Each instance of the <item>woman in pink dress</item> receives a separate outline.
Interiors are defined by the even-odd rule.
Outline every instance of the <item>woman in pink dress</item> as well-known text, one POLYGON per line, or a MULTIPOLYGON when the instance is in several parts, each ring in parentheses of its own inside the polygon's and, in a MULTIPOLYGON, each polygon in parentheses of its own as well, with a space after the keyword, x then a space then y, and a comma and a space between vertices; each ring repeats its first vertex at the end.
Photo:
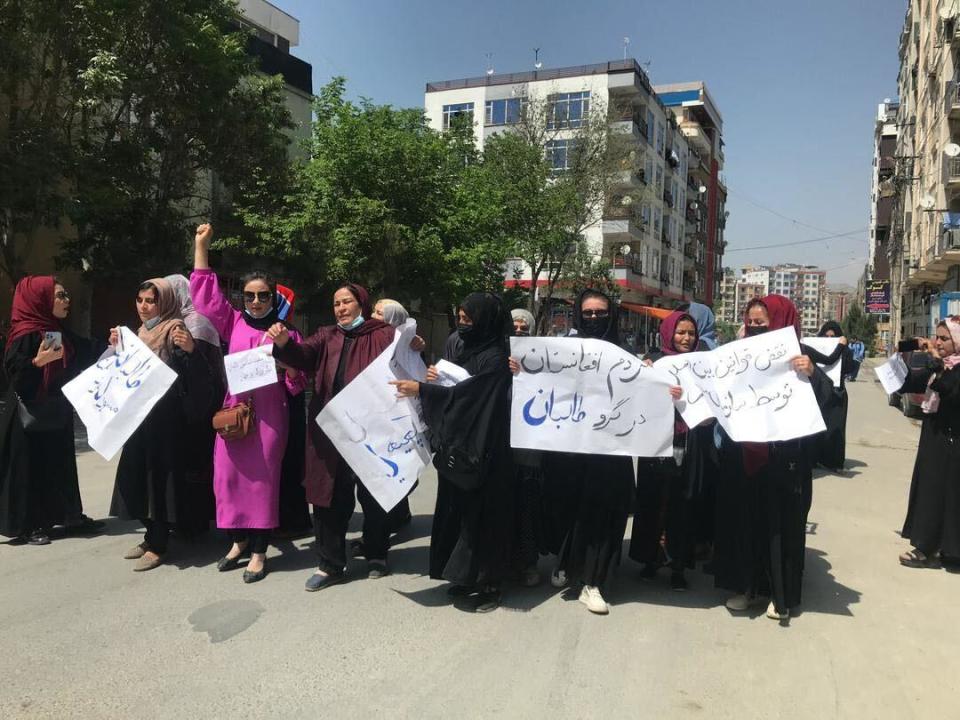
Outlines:
MULTIPOLYGON (((234 396, 228 392, 223 407, 230 407, 252 397, 255 417, 253 430, 243 439, 226 440, 217 436, 214 450, 214 482, 217 527, 229 531, 233 544, 229 551, 218 563, 218 570, 225 571, 238 567, 240 557, 250 551, 250 559, 243 576, 244 583, 256 582, 266 575, 265 558, 270 532, 279 525, 279 501, 281 470, 289 429, 288 398, 304 391, 306 379, 302 373, 288 369, 283 375, 283 381, 234 396)), ((230 305, 219 286, 217 276, 209 267, 208 256, 213 227, 206 224, 198 227, 195 240, 195 261, 190 280, 190 290, 196 310, 209 319, 227 346, 227 355, 270 343, 264 332, 278 320, 275 285, 267 275, 257 272, 246 275, 243 284, 244 312, 239 312, 230 305)), ((291 328, 290 333, 299 339, 299 335, 291 328)))

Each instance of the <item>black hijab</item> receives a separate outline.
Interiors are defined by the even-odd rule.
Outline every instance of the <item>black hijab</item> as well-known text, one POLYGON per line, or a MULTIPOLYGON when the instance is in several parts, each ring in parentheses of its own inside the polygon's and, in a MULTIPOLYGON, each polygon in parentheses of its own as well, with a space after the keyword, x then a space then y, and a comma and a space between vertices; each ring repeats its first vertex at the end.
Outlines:
POLYGON ((823 324, 818 333, 818 337, 826 337, 828 332, 832 331, 835 337, 839 338, 844 335, 842 328, 839 323, 834 320, 829 320, 823 324))
POLYGON ((466 368, 468 364, 477 364, 481 357, 494 354, 507 354, 507 339, 513 332, 512 318, 500 297, 491 293, 477 293, 469 294, 459 306, 472 321, 472 326, 460 328, 459 333, 462 344, 457 353, 456 363, 466 368))
POLYGON ((574 325, 577 330, 577 336, 604 340, 619 345, 619 335, 618 308, 604 292, 593 288, 586 288, 578 295, 574 309, 574 325), (583 303, 589 298, 602 298, 608 303, 609 313, 606 319, 592 318, 584 318, 582 312, 583 303))

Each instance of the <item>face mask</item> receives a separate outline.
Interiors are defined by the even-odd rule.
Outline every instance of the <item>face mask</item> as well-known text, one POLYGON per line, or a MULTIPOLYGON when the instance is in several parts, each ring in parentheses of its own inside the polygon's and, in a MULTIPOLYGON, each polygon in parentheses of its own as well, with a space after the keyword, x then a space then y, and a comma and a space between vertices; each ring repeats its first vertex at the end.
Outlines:
POLYGON ((159 323, 161 319, 159 315, 155 317, 150 319, 144 322, 144 325, 147 330, 153 330, 159 323))
POLYGON ((268 306, 265 310, 258 315, 251 312, 248 309, 244 308, 244 312, 250 317, 254 319, 261 319, 267 316, 274 308, 268 306))
POLYGON ((351 330, 355 329, 361 325, 364 321, 363 315, 358 315, 352 322, 346 325, 339 325, 340 328, 344 330, 351 330))
POLYGON ((747 326, 745 330, 746 336, 750 337, 760 335, 765 333, 769 331, 769 326, 747 326))
POLYGON ((465 341, 473 336, 474 329, 472 325, 462 324, 458 324, 457 328, 458 334, 461 339, 465 341))
POLYGON ((531 334, 527 331, 516 331, 515 329, 514 335, 517 337, 529 337, 530 335, 531 334))
POLYGON ((583 317, 581 320, 579 333, 587 337, 598 338, 602 337, 607 331, 610 321, 610 317, 600 318, 591 318, 583 317))

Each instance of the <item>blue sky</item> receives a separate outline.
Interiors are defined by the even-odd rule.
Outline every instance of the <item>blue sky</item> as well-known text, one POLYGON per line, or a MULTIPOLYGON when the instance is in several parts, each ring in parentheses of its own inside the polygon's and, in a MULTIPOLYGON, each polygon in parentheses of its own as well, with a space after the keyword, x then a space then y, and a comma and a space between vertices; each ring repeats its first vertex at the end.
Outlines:
POLYGON ((422 106, 425 82, 482 75, 490 52, 497 73, 530 70, 535 46, 545 67, 576 65, 622 58, 624 36, 630 37, 629 54, 648 66, 653 83, 705 80, 723 116, 727 180, 730 191, 727 266, 799 261, 828 269, 828 281, 854 283, 866 260, 873 122, 879 102, 896 95, 897 45, 907 0, 636 0, 524 2, 503 0, 427 2, 423 0, 272 0, 301 20, 301 44, 293 53, 313 64, 315 91, 333 75, 346 75, 350 94, 400 106, 422 106), (851 237, 775 249, 747 250, 753 246, 793 242, 861 230, 851 237), (799 222, 785 220, 768 209, 799 222))

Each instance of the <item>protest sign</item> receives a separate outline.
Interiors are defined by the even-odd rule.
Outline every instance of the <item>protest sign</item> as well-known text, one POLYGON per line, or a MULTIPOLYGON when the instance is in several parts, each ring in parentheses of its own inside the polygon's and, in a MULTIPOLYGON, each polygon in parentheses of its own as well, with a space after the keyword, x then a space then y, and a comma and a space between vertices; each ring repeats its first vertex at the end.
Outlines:
POLYGON ((118 348, 114 351, 108 351, 99 361, 63 387, 63 393, 76 410, 87 431, 88 444, 106 460, 111 460, 147 416, 153 407, 177 379, 177 375, 128 328, 120 327, 118 348))
POLYGON ((326 405, 315 420, 365 486, 385 511, 389 511, 410 492, 420 472, 430 461, 431 457, 419 400, 414 398, 397 398, 395 388, 387 383, 392 380, 405 379, 425 380, 426 369, 418 353, 409 349, 416 332, 416 321, 410 320, 398 330, 392 344, 326 405))
MULTIPOLYGON (((827 356, 831 355, 839 344, 839 338, 833 337, 808 337, 801 340, 803 344, 827 356)), ((835 362, 827 366, 820 366, 828 376, 835 387, 840 387, 842 378, 841 377, 842 354, 835 362)))
POLYGON ((885 392, 889 395, 900 391, 909 373, 908 367, 898 353, 890 357, 886 363, 875 368, 875 373, 885 392))
POLYGON ((669 373, 674 384, 682 386, 684 402, 677 407, 688 426, 694 426, 712 414, 731 438, 739 442, 775 442, 807 436, 826 430, 821 412, 808 378, 800 376, 791 366, 791 360, 801 354, 796 334, 791 327, 725 344, 713 351, 667 356, 658 361, 654 366, 669 373))
POLYGON ((269 344, 243 351, 229 354, 223 357, 229 393, 234 396, 278 382, 277 365, 272 355, 273 345, 269 344))
POLYGON ((648 457, 671 456, 674 428, 674 405, 669 393, 670 378, 665 374, 645 365, 639 358, 615 345, 601 340, 583 338, 511 337, 511 355, 519 361, 522 370, 514 377, 511 413, 511 445, 516 448, 648 457))
POLYGON ((471 377, 470 373, 460 366, 447 360, 441 359, 434 366, 439 376, 436 383, 442 386, 450 387, 471 377))

